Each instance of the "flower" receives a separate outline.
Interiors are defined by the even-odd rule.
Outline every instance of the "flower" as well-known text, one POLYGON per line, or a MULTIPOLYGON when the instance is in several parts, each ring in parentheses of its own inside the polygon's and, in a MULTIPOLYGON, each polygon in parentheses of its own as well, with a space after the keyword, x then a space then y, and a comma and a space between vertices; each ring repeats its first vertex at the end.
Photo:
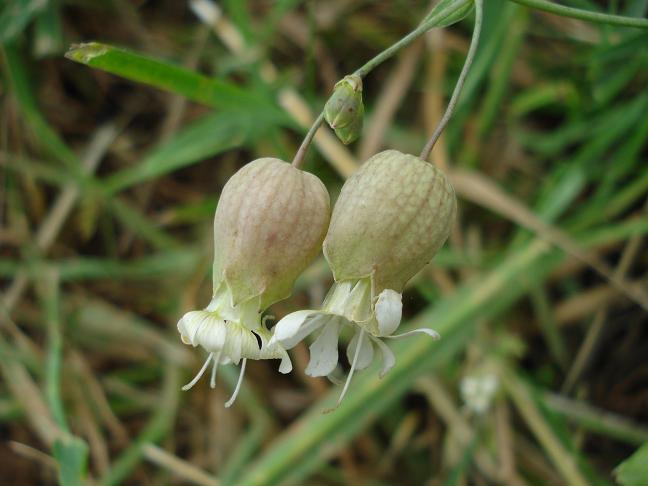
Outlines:
POLYGON ((273 303, 289 296, 295 279, 318 253, 329 222, 329 196, 324 186, 318 178, 278 159, 262 158, 249 163, 237 172, 224 187, 216 211, 214 222, 213 294, 211 302, 204 310, 187 312, 178 322, 178 329, 185 344, 203 347, 209 354, 202 368, 191 382, 184 386, 184 390, 191 388, 203 375, 209 364, 213 362, 211 386, 215 386, 216 371, 219 364, 238 363, 242 361, 240 377, 234 393, 227 406, 232 404, 240 388, 247 359, 281 359, 279 371, 286 374, 293 368, 283 347, 275 343, 269 344, 271 335, 261 319, 262 312, 273 303))
POLYGON ((402 317, 402 290, 407 281, 429 262, 448 237, 456 211, 456 198, 452 187, 443 173, 430 164, 416 157, 389 150, 373 156, 344 185, 334 209, 324 246, 324 254, 333 272, 335 283, 324 302, 321 310, 303 310, 287 315, 275 327, 270 344, 278 343, 286 349, 290 349, 307 336, 319 329, 320 333, 310 347, 311 359, 305 372, 311 376, 328 376, 338 364, 338 337, 344 324, 353 327, 355 333, 346 350, 351 368, 338 403, 342 400, 355 370, 369 367, 377 347, 382 357, 381 377, 395 365, 395 357, 382 339, 410 336, 414 333, 424 333, 436 339, 440 336, 432 329, 419 329, 395 335, 402 317))
POLYGON ((460 392, 465 404, 468 409, 477 415, 482 415, 488 411, 492 403, 495 394, 499 387, 499 380, 496 374, 492 373, 482 372, 477 374, 465 376, 460 383, 460 392))

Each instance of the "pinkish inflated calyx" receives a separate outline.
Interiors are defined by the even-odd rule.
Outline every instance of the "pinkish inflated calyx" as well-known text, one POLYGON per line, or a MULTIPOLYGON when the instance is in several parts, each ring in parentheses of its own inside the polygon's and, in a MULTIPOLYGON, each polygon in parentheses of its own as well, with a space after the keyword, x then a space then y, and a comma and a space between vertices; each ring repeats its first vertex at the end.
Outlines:
POLYGON ((214 292, 223 284, 227 285, 231 293, 233 306, 259 297, 259 308, 263 309, 275 302, 289 296, 295 279, 319 252, 328 224, 330 215, 329 196, 323 184, 316 176, 298 169, 283 161, 273 158, 261 158, 246 165, 229 180, 222 191, 214 219, 214 243, 215 249, 213 270, 214 292))

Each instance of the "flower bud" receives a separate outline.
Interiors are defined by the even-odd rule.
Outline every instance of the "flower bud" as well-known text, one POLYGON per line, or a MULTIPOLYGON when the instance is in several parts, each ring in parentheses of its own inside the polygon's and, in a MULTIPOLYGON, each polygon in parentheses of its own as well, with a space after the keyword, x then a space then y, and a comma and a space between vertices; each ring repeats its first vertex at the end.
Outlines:
POLYGON ((265 309, 271 304, 289 296, 295 279, 318 253, 329 221, 329 196, 323 184, 316 176, 300 170, 285 162, 272 158, 262 158, 247 164, 232 177, 225 186, 218 204, 214 221, 214 243, 215 247, 213 271, 214 293, 223 283, 230 289, 233 306, 259 297, 258 308, 265 309))
POLYGON ((448 237, 456 213, 456 199, 453 188, 443 173, 432 165, 414 156, 404 154, 395 150, 388 150, 372 156, 344 185, 334 209, 327 235, 324 242, 324 252, 337 282, 371 277, 373 285, 372 296, 377 296, 386 288, 401 293, 406 282, 429 262, 448 237))
POLYGON ((362 79, 357 75, 348 75, 336 84, 334 88, 333 93, 325 105, 324 112, 325 118, 330 127, 335 131, 337 135, 344 144, 348 144, 356 140, 360 135, 362 130, 364 110, 362 99, 362 79))
POLYGON ((361 104, 357 116, 352 123, 344 127, 338 128, 334 130, 336 134, 339 139, 343 144, 348 145, 358 139, 362 132, 364 110, 364 106, 361 104))

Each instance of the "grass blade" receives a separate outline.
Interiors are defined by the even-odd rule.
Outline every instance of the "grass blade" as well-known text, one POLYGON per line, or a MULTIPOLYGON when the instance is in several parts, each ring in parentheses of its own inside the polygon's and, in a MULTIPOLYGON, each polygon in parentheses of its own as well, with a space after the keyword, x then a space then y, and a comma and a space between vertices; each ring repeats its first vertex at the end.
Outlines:
POLYGON ((273 116, 282 117, 281 112, 270 102, 264 98, 228 82, 204 76, 200 74, 169 63, 102 43, 92 42, 72 46, 64 56, 74 61, 121 76, 127 79, 152 86, 184 96, 194 101, 213 107, 235 110, 240 109, 256 109, 259 114, 270 112, 273 116))

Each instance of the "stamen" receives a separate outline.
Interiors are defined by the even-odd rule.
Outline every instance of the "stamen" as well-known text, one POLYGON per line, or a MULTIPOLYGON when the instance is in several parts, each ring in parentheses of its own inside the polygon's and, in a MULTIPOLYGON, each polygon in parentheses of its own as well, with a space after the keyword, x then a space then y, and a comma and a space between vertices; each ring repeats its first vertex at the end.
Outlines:
POLYGON ((222 352, 222 347, 218 352, 214 358, 214 362, 213 364, 210 382, 210 386, 212 389, 215 388, 216 382, 216 378, 217 370, 219 365, 222 352))
POLYGON ((350 371, 345 384, 342 392, 337 403, 338 407, 343 399, 351 381, 356 366, 362 343, 364 336, 364 329, 361 329, 358 338, 350 371))
POLYGON ((198 373, 188 384, 184 385, 181 389, 184 391, 186 391, 192 388, 200 379, 209 365, 209 363, 213 356, 213 353, 210 353, 202 367, 198 373))
POLYGON ((419 333, 426 334, 432 338, 432 339, 437 340, 441 337, 438 332, 428 328, 419 328, 399 334, 394 335, 382 336, 382 338, 394 339, 398 339, 406 337, 419 333))
POLYGON ((243 359, 238 381, 235 389, 232 396, 231 397, 225 404, 225 408, 229 408, 234 402, 236 399, 240 389, 243 379, 245 371, 247 359, 243 359))

